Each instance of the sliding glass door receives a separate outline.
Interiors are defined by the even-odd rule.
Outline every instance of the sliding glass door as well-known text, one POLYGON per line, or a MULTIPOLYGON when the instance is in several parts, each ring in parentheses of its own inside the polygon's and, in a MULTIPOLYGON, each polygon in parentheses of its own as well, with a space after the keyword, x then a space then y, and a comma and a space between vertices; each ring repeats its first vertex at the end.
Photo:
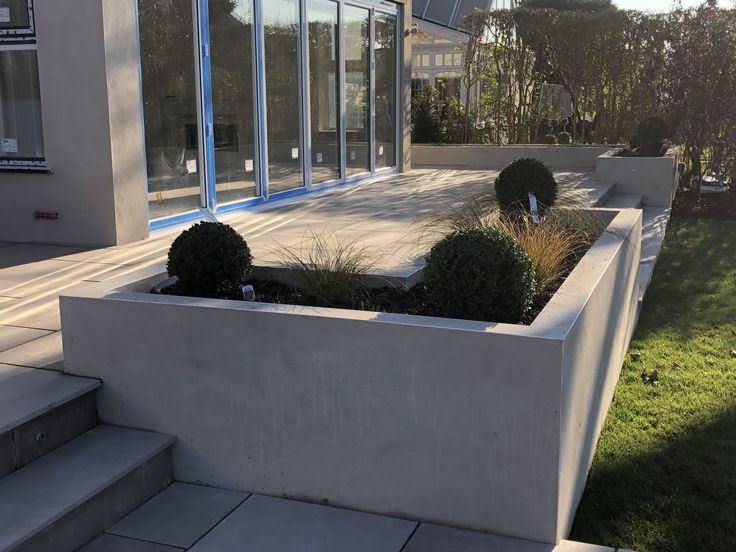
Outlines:
POLYGON ((356 0, 138 0, 141 67, 150 217, 153 221, 199 217, 200 209, 234 208, 253 201, 264 201, 283 192, 307 191, 312 187, 367 175, 397 165, 398 8, 386 1, 356 0))
POLYGON ((347 153, 346 164, 348 177, 371 172, 370 142, 371 144, 370 91, 371 73, 370 10, 346 4, 344 10, 343 25, 345 48, 345 93, 346 149, 347 153))
POLYGON ((338 46, 339 32, 338 3, 328 0, 308 0, 309 54, 309 74, 311 138, 311 184, 317 184, 337 180, 341 177, 340 107, 340 85, 338 69, 338 46))
POLYGON ((152 219, 178 214, 198 208, 202 205, 202 180, 200 146, 200 117, 197 87, 197 67, 195 61, 195 12, 191 1, 139 0, 140 45, 148 185, 149 212, 152 219))
POLYGON ((256 178, 257 154, 255 139, 255 105, 253 63, 254 19, 252 0, 209 0, 208 9, 211 61, 212 137, 214 153, 214 170, 209 173, 214 176, 216 191, 216 201, 218 205, 260 196, 256 178))
POLYGON ((375 19, 374 43, 375 69, 375 168, 379 169, 396 166, 397 112, 397 16, 382 14, 376 14, 375 19))
POLYGON ((266 103, 267 109, 268 174, 269 193, 276 193, 304 186, 302 163, 301 129, 302 119, 301 107, 300 50, 300 0, 263 0, 263 13, 266 103))

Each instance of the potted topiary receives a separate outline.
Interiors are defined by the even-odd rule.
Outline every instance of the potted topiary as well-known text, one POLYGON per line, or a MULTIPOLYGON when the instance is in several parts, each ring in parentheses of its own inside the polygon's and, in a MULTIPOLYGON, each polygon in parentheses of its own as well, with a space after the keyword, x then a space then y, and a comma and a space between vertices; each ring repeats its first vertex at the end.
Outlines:
POLYGON ((509 235, 493 228, 481 228, 454 232, 440 240, 430 251, 424 273, 425 284, 432 302, 444 316, 469 320, 519 323, 531 307, 535 291, 534 265, 517 241, 509 235))
POLYGON ((167 269, 169 276, 176 276, 178 281, 170 290, 172 294, 212 298, 231 298, 240 294, 246 278, 252 267, 252 256, 246 241, 231 227, 221 223, 201 222, 194 225, 176 238, 169 251, 167 269))
POLYGON ((496 196, 501 210, 509 214, 523 210, 527 212, 531 211, 529 192, 537 198, 540 215, 545 209, 553 206, 557 198, 557 183, 550 169, 540 161, 532 158, 523 158, 515 161, 502 170, 495 182, 496 196))
POLYGON ((569 132, 565 131, 561 132, 557 135, 557 140, 559 144, 566 145, 570 145, 572 141, 572 136, 569 132))
POLYGON ((631 140, 631 145, 638 150, 639 156, 646 157, 661 157, 664 152, 664 143, 670 128, 663 119, 656 117, 644 119, 638 126, 637 133, 631 140))

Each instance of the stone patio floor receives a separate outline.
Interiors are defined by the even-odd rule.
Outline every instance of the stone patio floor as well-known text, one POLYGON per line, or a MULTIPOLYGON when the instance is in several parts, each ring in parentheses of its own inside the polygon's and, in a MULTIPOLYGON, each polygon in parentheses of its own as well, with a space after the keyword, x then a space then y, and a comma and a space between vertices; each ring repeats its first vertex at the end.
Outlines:
MULTIPOLYGON (((217 550, 272 550, 424 552, 446 551, 611 552, 612 549, 563 542, 558 548, 545 545, 284 500, 180 484, 176 484, 84 548, 84 552, 129 550, 147 552, 191 549, 198 552, 217 550)), ((333 232, 338 240, 358 241, 380 256, 380 267, 388 271, 402 270, 423 261, 426 244, 427 222, 432 214, 447 208, 464 196, 492 183, 496 175, 493 171, 426 169, 351 186, 346 186, 220 217, 246 237, 257 264, 277 261, 279 247, 302 247, 310 233, 333 232)), ((170 244, 183 227, 154 233, 149 240, 121 246, 97 249, 39 244, 0 243, 0 364, 62 371, 63 358, 58 297, 80 286, 109 279, 164 262, 170 244)), ((611 184, 600 184, 586 170, 556 173, 564 194, 588 205, 598 205, 611 192, 611 184)))

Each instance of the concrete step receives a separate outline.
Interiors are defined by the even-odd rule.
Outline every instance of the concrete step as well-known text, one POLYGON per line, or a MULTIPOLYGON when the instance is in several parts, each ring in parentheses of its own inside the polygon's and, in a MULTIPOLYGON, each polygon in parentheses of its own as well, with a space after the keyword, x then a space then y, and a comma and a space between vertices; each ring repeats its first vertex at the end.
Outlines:
POLYGON ((172 436, 108 426, 99 426, 0 480, 0 552, 20 551, 37 552, 72 552, 103 531, 169 485, 172 480, 171 447, 175 440, 172 436))
POLYGON ((98 380, 68 376, 58 372, 0 364, 0 478, 24 466, 96 426, 97 421, 94 392, 101 384, 98 380))
POLYGON ((654 207, 645 207, 643 210, 643 220, 641 254, 641 261, 639 275, 639 302, 640 306, 644 299, 647 290, 651 282, 655 265, 660 253, 665 236, 667 227, 671 216, 671 209, 658 208, 654 207))
POLYGON ((590 182, 586 187, 577 187, 565 192, 565 196, 562 202, 566 201, 589 207, 602 207, 613 194, 615 190, 615 184, 604 182, 595 182, 595 186, 590 186, 590 182))
POLYGON ((640 195, 615 192, 607 199, 604 206, 607 208, 618 209, 623 209, 632 208, 637 209, 642 207, 643 196, 640 195))

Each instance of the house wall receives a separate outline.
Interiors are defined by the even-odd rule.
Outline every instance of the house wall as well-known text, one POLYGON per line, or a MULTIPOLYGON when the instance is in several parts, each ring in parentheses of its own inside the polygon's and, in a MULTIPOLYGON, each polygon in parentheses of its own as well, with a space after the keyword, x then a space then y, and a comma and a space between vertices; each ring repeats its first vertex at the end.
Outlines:
POLYGON ((147 237, 146 171, 142 137, 142 115, 139 89, 137 31, 134 0, 36 0, 34 4, 36 21, 39 71, 46 161, 51 174, 0 171, 0 184, 4 198, 0 205, 0 241, 63 243, 89 245, 111 245, 147 237), (33 220, 34 210, 58 212, 59 220, 33 220))

